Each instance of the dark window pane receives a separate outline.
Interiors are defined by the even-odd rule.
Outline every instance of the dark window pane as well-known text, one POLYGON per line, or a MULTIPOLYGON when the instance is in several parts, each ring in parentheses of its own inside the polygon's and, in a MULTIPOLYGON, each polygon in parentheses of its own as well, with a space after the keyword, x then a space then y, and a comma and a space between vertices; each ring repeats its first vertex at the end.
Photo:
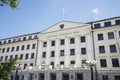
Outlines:
POLYGON ((24 50, 24 46, 25 47, 23 44, 21 50, 24 50))
POLYGON ((81 54, 86 54, 86 48, 81 48, 81 54))
POLYGON ((60 61, 60 65, 64 65, 64 61, 60 61))
POLYGON ((14 51, 14 47, 12 47, 11 51, 13 52, 14 51))
POLYGON ((109 21, 104 23, 105 27, 107 27, 111 26, 111 22, 109 21))
POLYGON ((9 46, 7 49, 7 52, 9 52, 10 48, 9 46))
POLYGON ((116 45, 110 45, 110 51, 111 53, 116 52, 117 52, 116 45))
POLYGON ((3 54, 5 52, 5 48, 3 48, 2 51, 3 54))
POLYGON ((26 50, 30 49, 30 44, 28 44, 26 49, 28 49, 26 50))
POLYGON ((46 56, 46 52, 43 52, 42 55, 43 58, 47 57, 46 56))
POLYGON ((51 46, 55 46, 55 41, 52 41, 51 44, 51 46))
POLYGON ((102 75, 102 80, 108 80, 108 75, 102 75))
POLYGON ((1 62, 3 60, 3 56, 1 56, 0 59, 1 62))
POLYGON ((50 62, 50 66, 51 64, 53 69, 54 67, 54 62, 50 62))
POLYGON ((23 58, 23 54, 20 55, 20 60, 24 59, 23 58))
POLYGON ((55 55, 55 51, 51 51, 51 57, 54 57, 55 55))
POLYGON ((26 41, 26 37, 23 37, 23 41, 26 41))
POLYGON ((16 51, 19 51, 19 46, 17 46, 16 49, 16 51))
POLYGON ((75 64, 75 61, 71 61, 70 64, 75 64))
POLYGON ((6 44, 6 41, 2 42, 5 44, 6 44))
POLYGON ((101 23, 96 23, 98 24, 94 24, 94 28, 96 29, 101 27, 100 24, 101 23))
POLYGON ((8 56, 5 56, 5 61, 9 60, 8 59, 8 56))
POLYGON ((18 57, 18 55, 15 55, 15 59, 19 58, 18 57))
POLYGON ((119 67, 119 62, 117 58, 113 58, 115 59, 112 59, 112 63, 113 67, 119 67))
POLYGON ((65 43, 64 44, 64 40, 63 38, 60 42, 60 45, 64 45, 65 43))
POLYGON ((27 39, 31 40, 32 38, 32 36, 28 36, 30 37, 27 39))
POLYGON ((120 25, 120 20, 117 20, 115 21, 116 25, 120 25))
POLYGON ((36 44, 33 44, 32 47, 32 49, 35 49, 36 44))
POLYGON ((38 36, 36 35, 34 35, 34 39, 38 39, 38 36))
POLYGON ((8 43, 11 43, 11 40, 8 40, 8 43))
POLYGON ((108 39, 114 39, 114 33, 112 32, 108 32, 108 39))
POLYGON ((105 49, 104 46, 99 46, 99 53, 105 53, 105 49))
POLYGON ((75 49, 70 49, 70 55, 75 55, 75 49))
POLYGON ((34 59, 34 53, 31 53, 31 59, 34 59))
POLYGON ((85 36, 83 37, 81 37, 81 42, 85 42, 85 36))
POLYGON ((47 47, 47 42, 43 42, 43 47, 47 47))
POLYGON ((24 64, 24 70, 27 66, 27 64, 24 64))
POLYGON ((98 40, 103 40, 103 34, 98 34, 98 40))
POLYGON ((64 56, 64 50, 60 50, 60 56, 64 56))
POLYGON ((74 42, 74 38, 70 38, 70 44, 74 44, 75 40, 74 42))
POLYGON ((30 66, 33 66, 33 63, 30 63, 30 66))
POLYGON ((107 67, 106 60, 107 59, 100 59, 100 63, 101 67, 107 67))
POLYGON ((120 30, 119 32, 119 39, 120 37, 120 30))
POLYGON ((13 57, 13 55, 10 55, 10 61, 13 57))
POLYGON ((29 54, 26 54, 25 59, 28 59, 29 54))

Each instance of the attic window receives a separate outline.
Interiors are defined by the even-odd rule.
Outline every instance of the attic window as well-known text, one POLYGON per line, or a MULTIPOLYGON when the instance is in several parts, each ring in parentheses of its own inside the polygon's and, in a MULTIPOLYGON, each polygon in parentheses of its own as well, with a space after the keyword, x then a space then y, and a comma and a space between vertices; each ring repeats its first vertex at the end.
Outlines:
POLYGON ((64 28, 64 24, 62 24, 59 26, 61 30, 62 29, 64 28))

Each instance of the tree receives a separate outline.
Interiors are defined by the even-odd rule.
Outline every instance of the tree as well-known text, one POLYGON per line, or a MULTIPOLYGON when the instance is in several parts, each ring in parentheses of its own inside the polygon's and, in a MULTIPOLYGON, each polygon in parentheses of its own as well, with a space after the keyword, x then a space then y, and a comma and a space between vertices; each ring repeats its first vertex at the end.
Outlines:
POLYGON ((8 5, 9 6, 13 9, 17 9, 18 4, 19 6, 20 0, 0 0, 0 6, 8 5))
POLYGON ((10 60, 5 62, 1 62, 0 65, 0 80, 10 80, 10 74, 14 69, 15 71, 15 66, 17 63, 17 59, 12 59, 10 60))

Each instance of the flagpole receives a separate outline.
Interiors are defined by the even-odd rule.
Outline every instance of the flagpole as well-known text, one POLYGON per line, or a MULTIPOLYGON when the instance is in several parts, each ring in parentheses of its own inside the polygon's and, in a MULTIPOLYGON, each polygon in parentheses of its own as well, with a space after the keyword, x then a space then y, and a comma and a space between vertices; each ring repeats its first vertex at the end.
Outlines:
POLYGON ((64 7, 62 10, 62 20, 66 19, 65 18, 65 14, 66 14, 64 7))

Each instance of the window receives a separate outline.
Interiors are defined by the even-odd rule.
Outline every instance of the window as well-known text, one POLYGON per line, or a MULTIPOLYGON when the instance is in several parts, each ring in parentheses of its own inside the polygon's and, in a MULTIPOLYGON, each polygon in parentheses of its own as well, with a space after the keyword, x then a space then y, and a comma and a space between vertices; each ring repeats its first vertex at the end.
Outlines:
POLYGON ((50 62, 50 66, 51 64, 53 69, 54 67, 54 62, 50 62))
POLYGON ((117 20, 115 21, 116 25, 120 25, 120 20, 117 20))
POLYGON ((26 50, 30 49, 30 44, 28 44, 26 49, 28 49, 26 50))
POLYGON ((94 24, 94 28, 96 29, 101 27, 100 24, 101 23, 96 23, 98 24, 94 24))
POLYGON ((25 59, 28 59, 29 54, 26 54, 25 59))
POLYGON ((21 38, 18 38, 18 42, 22 41, 21 40, 21 38))
POLYGON ((16 51, 19 51, 19 46, 17 46, 16 49, 16 51))
POLYGON ((102 80, 108 80, 108 75, 102 75, 102 80))
POLYGON ((23 54, 20 55, 20 60, 24 59, 23 58, 23 54))
POLYGON ((47 57, 46 56, 46 52, 43 52, 42 55, 43 58, 47 57))
POLYGON ((43 42, 43 47, 47 47, 47 42, 43 42))
POLYGON ((32 36, 29 36, 28 39, 31 40, 32 38, 32 36))
POLYGON ((75 61, 71 61, 70 64, 75 64, 75 61))
POLYGON ((75 49, 70 49, 70 55, 75 55, 75 49))
POLYGON ((64 61, 60 61, 60 65, 64 65, 64 61))
POLYGON ((14 50, 14 47, 12 47, 11 52, 15 51, 14 50))
POLYGON ((38 36, 36 35, 34 35, 34 39, 38 39, 38 36))
POLYGON ((55 55, 55 51, 51 51, 51 57, 54 57, 55 55))
POLYGON ((23 44, 21 50, 24 50, 24 46, 25 47, 23 44))
POLYGON ((103 34, 98 34, 98 40, 103 40, 103 34))
POLYGON ((16 42, 16 39, 13 39, 13 42, 16 42))
POLYGON ((65 43, 63 42, 65 42, 63 38, 60 42, 60 45, 64 45, 65 43))
POLYGON ((10 61, 13 57, 13 55, 10 55, 10 61))
POLYGON ((114 33, 112 32, 108 32, 108 39, 114 39, 114 33))
POLYGON ((81 54, 86 54, 86 48, 81 48, 81 54))
POLYGON ((104 46, 99 46, 99 53, 105 53, 105 49, 104 46))
POLYGON ((81 41, 82 43, 86 41, 85 38, 85 36, 83 36, 82 38, 81 36, 81 41))
POLYGON ((9 46, 7 49, 7 52, 9 52, 10 48, 9 46))
POLYGON ((34 53, 31 53, 31 59, 34 59, 34 53))
POLYGON ((30 66, 33 66, 33 63, 30 63, 30 66))
POLYGON ((107 67, 106 60, 107 59, 100 59, 100 63, 101 67, 107 67))
POLYGON ((6 44, 6 41, 2 42, 5 44, 6 44))
POLYGON ((120 75, 115 75, 114 78, 115 76, 115 80, 120 80, 120 75))
POLYGON ((104 23, 105 27, 107 27, 111 26, 111 22, 109 21, 104 23))
POLYGON ((8 43, 11 43, 11 40, 8 40, 8 43))
POLYGON ((2 51, 3 54, 5 52, 5 48, 3 48, 2 51))
POLYGON ((119 63, 118 58, 114 58, 113 57, 112 62, 113 67, 119 67, 119 63))
POLYGON ((32 49, 35 49, 36 44, 33 44, 32 47, 32 49))
POLYGON ((51 44, 51 46, 55 46, 55 41, 52 41, 51 44))
POLYGON ((1 40, 0 42, 0 46, 2 44, 1 40))
POLYGON ((116 45, 110 45, 110 52, 112 53, 117 52, 116 45))
POLYGON ((15 55, 15 59, 19 58, 18 57, 18 55, 15 55))
POLYGON ((23 37, 23 41, 26 41, 26 37, 23 37))
POLYGON ((3 56, 1 56, 0 61, 4 60, 3 59, 3 56))
POLYGON ((60 56, 64 56, 64 50, 60 50, 60 56))
POLYGON ((5 56, 5 61, 9 60, 8 59, 8 56, 5 56))
POLYGON ((24 70, 27 66, 27 64, 24 64, 24 70))
POLYGON ((70 44, 74 44, 75 40, 74 42, 74 38, 70 38, 70 44))

